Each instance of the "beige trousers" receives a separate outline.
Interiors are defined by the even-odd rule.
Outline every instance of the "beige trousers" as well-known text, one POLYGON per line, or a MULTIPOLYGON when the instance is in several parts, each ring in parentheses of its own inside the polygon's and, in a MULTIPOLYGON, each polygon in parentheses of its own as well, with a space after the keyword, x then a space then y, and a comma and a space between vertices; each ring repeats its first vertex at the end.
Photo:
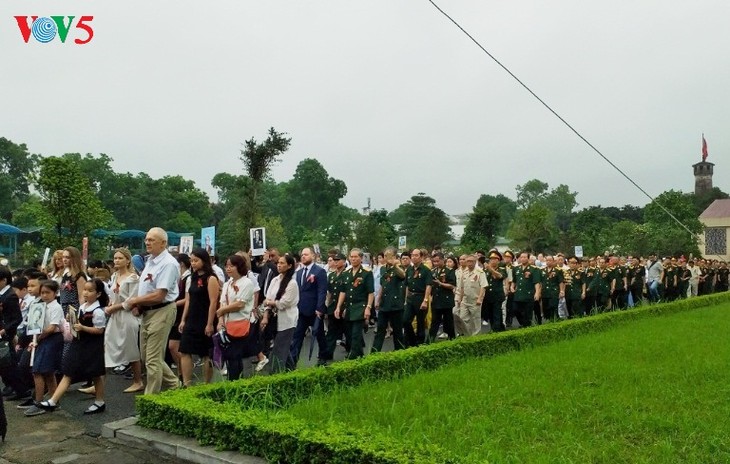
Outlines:
POLYGON ((481 310, 479 306, 475 304, 470 304, 463 302, 460 305, 454 308, 454 321, 455 333, 470 336, 479 334, 481 331, 481 310))
POLYGON ((172 302, 166 306, 145 312, 142 319, 141 330, 141 357, 145 365, 147 373, 147 382, 144 394, 156 394, 160 392, 163 386, 167 389, 177 388, 180 381, 165 362, 165 355, 170 331, 174 323, 176 315, 176 304, 172 302))

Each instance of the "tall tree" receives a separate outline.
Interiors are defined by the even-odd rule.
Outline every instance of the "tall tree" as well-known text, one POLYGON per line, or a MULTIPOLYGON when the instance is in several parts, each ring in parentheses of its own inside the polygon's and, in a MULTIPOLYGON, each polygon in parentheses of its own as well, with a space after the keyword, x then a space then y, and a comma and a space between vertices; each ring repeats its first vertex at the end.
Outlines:
POLYGON ((461 239, 461 243, 472 250, 477 249, 487 250, 493 245, 496 237, 500 221, 500 211, 495 203, 483 201, 479 202, 486 196, 482 195, 470 214, 461 239))
POLYGON ((353 230, 354 238, 350 244, 352 247, 356 246, 374 254, 383 250, 389 245, 395 244, 396 236, 395 230, 387 218, 387 212, 381 209, 372 211, 368 214, 362 216, 357 220, 353 230))
POLYGON ((307 158, 300 162, 297 167, 293 179, 288 182, 285 188, 286 193, 288 214, 283 217, 286 226, 300 225, 307 229, 317 231, 327 217, 347 193, 347 188, 345 182, 330 176, 320 162, 315 159, 307 158))
POLYGON ((79 246, 83 236, 88 236, 93 229, 108 227, 113 223, 113 215, 104 208, 92 189, 77 163, 68 159, 55 157, 41 158, 39 172, 36 187, 42 199, 43 213, 39 219, 44 227, 43 235, 46 242, 58 248, 71 244, 79 246))
POLYGON ((544 202, 535 202, 524 209, 518 210, 510 230, 509 235, 514 241, 515 245, 521 249, 527 249, 531 251, 550 251, 552 247, 556 246, 559 232, 555 223, 555 218, 554 214, 544 202))
POLYGON ((413 239, 411 243, 425 246, 432 249, 443 244, 452 238, 450 232, 450 222, 449 218, 444 211, 438 208, 433 208, 420 218, 413 233, 413 239))
POLYGON ((244 168, 250 183, 247 185, 239 208, 237 214, 241 219, 246 237, 248 229, 256 226, 257 218, 261 216, 260 196, 261 186, 269 175, 272 167, 278 161, 280 156, 288 150, 292 139, 285 137, 286 133, 279 133, 272 126, 269 130, 269 136, 262 143, 258 143, 254 137, 244 142, 244 148, 241 152, 240 158, 244 164, 244 168))
POLYGON ((11 221, 14 210, 26 200, 30 193, 29 186, 32 182, 39 156, 30 154, 25 144, 16 144, 4 137, 0 137, 0 220, 7 222, 11 221))
POLYGON ((548 193, 548 184, 537 179, 532 179, 524 184, 516 186, 517 198, 517 206, 522 209, 526 209, 532 204, 545 199, 548 193))
POLYGON ((697 243, 697 234, 702 233, 703 227, 698 218, 696 208, 692 194, 686 194, 679 191, 669 190, 656 197, 654 202, 647 204, 644 210, 645 223, 658 253, 676 255, 690 253, 699 254, 697 243), (685 226, 681 226, 658 205, 663 206, 678 220, 685 226))

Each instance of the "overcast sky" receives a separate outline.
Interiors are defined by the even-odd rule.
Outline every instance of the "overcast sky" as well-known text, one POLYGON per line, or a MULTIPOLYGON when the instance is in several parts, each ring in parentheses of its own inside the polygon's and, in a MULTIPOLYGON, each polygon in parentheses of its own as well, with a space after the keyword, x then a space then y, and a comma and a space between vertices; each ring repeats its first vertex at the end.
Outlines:
MULTIPOLYGON (((269 126, 290 133, 293 145, 273 171, 276 181, 289 180, 300 160, 315 156, 333 176, 348 183, 347 206, 362 208, 370 196, 374 208, 392 209, 418 192, 427 192, 449 214, 469 212, 481 193, 515 195, 515 186, 536 177, 554 186, 564 182, 578 193, 579 208, 592 205, 644 205, 648 200, 576 137, 425 0, 154 1, 4 0, 0 6, 0 99, 0 135, 29 146, 30 152, 51 155, 73 152, 109 154, 117 171, 146 172, 155 177, 179 173, 216 198, 210 181, 217 172, 241 173, 240 146, 248 138, 264 139, 269 126), (14 15, 93 15, 94 38, 88 45, 76 46, 72 39, 85 35, 72 29, 66 43, 23 43, 14 15)), ((729 192, 730 108, 730 4, 727 0, 549 1, 439 0, 439 4, 517 75, 653 196, 669 189, 693 191, 692 164, 701 160, 701 133, 705 134, 716 170, 713 184, 729 192)))

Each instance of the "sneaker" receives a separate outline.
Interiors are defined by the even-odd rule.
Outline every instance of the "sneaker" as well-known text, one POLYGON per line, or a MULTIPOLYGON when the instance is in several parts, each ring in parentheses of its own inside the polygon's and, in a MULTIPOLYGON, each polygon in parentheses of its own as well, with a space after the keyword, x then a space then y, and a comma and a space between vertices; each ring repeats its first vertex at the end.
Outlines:
POLYGON ((223 376, 227 376, 228 375, 228 371, 226 367, 224 367, 220 370, 220 374, 223 376))
POLYGON ((45 414, 46 412, 45 410, 40 408, 35 404, 34 404, 25 410, 24 414, 26 417, 30 417, 45 414))
POLYGON ((255 368, 255 371, 258 372, 262 371, 267 364, 269 363, 269 359, 268 357, 264 357, 264 359, 258 362, 255 368))
POLYGON ((26 409, 31 407, 35 405, 35 401, 31 398, 30 398, 15 406, 19 409, 26 409))
POLYGON ((438 339, 446 339, 448 338, 448 334, 444 332, 445 333, 441 333, 438 337, 438 339))
POLYGON ((482 321, 482 326, 487 326, 489 325, 487 321, 482 321))

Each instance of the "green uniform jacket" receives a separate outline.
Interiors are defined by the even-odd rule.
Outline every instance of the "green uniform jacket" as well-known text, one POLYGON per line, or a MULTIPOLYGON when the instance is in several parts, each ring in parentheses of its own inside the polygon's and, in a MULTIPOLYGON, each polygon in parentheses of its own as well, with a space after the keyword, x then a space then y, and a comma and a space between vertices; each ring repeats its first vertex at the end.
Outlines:
POLYGON ((515 285, 515 292, 514 301, 521 302, 533 301, 535 293, 535 285, 540 283, 540 269, 534 266, 527 265, 526 267, 520 266, 513 267, 513 281, 515 285))
POLYGON ((352 321, 364 320, 364 312, 368 299, 368 295, 374 293, 374 280, 372 272, 364 269, 361 266, 354 275, 350 269, 343 272, 344 280, 344 291, 346 292, 345 305, 345 320, 352 321))
POLYGON ((643 266, 639 266, 635 267, 631 265, 627 267, 627 279, 630 288, 643 288, 644 284, 644 279, 646 272, 646 268, 643 266))
POLYGON ((585 277, 584 272, 576 268, 575 270, 570 270, 566 271, 565 279, 566 283, 566 298, 572 300, 582 300, 583 285, 585 282, 585 277))
POLYGON ((385 265, 381 270, 380 282, 382 290, 380 306, 379 310, 384 312, 397 311, 403 311, 405 302, 405 277, 399 277, 395 271, 395 266, 385 265))
MULTIPOLYGON (((432 304, 431 302, 432 307, 441 309, 448 308, 452 308, 455 306, 454 299, 454 289, 445 288, 434 283, 432 286, 432 304)), ((443 267, 444 268, 436 268, 431 271, 433 280, 452 285, 455 287, 457 283, 455 272, 454 270, 443 267)))
POLYGON ((626 268, 619 265, 608 269, 610 269, 611 280, 616 279, 614 290, 625 290, 624 283, 624 277, 626 277, 626 268))
POLYGON ((485 300, 489 302, 502 302, 505 298, 504 285, 504 281, 507 277, 507 270, 505 264, 499 264, 496 270, 501 276, 500 278, 494 277, 490 271, 485 270, 485 272, 489 286, 486 290, 485 300))
POLYGON ((340 293, 345 290, 345 272, 344 270, 339 274, 335 271, 330 273, 327 278, 328 282, 328 292, 330 293, 331 297, 330 303, 327 307, 327 315, 333 315, 336 308, 340 293))
POLYGON ((411 266, 406 270, 406 281, 409 294, 418 294, 422 296, 425 292, 427 286, 431 285, 432 278, 430 270, 423 263, 417 267, 411 266))
POLYGON ((596 284, 596 290, 597 294, 602 295, 609 295, 610 293, 611 272, 608 267, 602 269, 600 268, 596 268, 595 280, 596 284))
POLYGON ((542 298, 551 298, 558 299, 560 291, 560 286, 559 284, 564 282, 563 270, 555 267, 549 269, 546 267, 541 270, 542 292, 542 298))
POLYGON ((597 271, 597 267, 585 267, 585 282, 587 286, 586 291, 587 295, 593 296, 597 295, 598 284, 596 280, 597 271))

